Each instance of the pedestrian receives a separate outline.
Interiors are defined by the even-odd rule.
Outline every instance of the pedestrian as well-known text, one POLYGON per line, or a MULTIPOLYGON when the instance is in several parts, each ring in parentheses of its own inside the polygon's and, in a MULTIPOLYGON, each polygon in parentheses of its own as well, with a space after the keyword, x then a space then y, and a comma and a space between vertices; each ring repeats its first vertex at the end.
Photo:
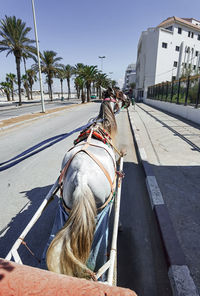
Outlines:
POLYGON ((135 101, 133 93, 133 89, 131 87, 128 92, 128 96, 131 102, 134 107, 135 110, 135 101))

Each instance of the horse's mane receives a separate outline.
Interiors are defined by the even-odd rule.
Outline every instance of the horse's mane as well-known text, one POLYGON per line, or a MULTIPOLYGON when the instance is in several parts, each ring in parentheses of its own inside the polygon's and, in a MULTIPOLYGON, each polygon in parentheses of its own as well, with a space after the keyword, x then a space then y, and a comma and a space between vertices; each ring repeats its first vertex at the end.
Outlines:
POLYGON ((110 134, 111 138, 114 138, 117 132, 117 125, 114 113, 110 105, 109 101, 103 101, 101 105, 100 110, 98 117, 98 119, 102 119, 102 125, 105 130, 110 134))

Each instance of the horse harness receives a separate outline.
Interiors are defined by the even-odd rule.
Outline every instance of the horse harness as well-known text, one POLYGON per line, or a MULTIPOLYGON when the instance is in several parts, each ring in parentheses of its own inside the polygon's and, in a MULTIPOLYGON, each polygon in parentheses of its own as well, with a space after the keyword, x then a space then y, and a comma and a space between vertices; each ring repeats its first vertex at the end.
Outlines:
POLYGON ((108 150, 101 146, 90 143, 90 141, 92 137, 101 141, 105 144, 109 144, 110 145, 119 153, 120 153, 114 146, 111 142, 111 139, 108 133, 102 128, 97 126, 96 127, 92 127, 83 131, 74 142, 75 146, 68 150, 68 152, 74 148, 78 146, 83 146, 80 150, 75 153, 74 154, 67 162, 64 167, 61 171, 59 178, 60 195, 61 195, 64 208, 68 213, 71 209, 65 204, 63 197, 63 180, 71 163, 74 158, 79 152, 83 152, 87 154, 101 169, 106 177, 111 187, 111 192, 108 198, 102 206, 96 210, 101 211, 111 200, 113 196, 115 190, 116 176, 117 175, 116 166, 115 162, 112 157, 108 150), (95 155, 86 149, 90 146, 98 147, 103 149, 110 155, 114 165, 115 171, 115 176, 113 182, 112 181, 110 176, 108 172, 101 162, 97 159, 95 155), (86 142, 81 142, 86 139, 87 138, 86 142))

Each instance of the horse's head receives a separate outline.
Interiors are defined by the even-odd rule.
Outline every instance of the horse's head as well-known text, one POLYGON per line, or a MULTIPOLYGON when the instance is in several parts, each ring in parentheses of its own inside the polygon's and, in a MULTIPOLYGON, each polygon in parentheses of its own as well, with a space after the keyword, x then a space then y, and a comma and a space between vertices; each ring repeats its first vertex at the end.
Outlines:
POLYGON ((130 101, 124 93, 120 90, 117 90, 115 91, 116 97, 120 102, 121 100, 121 108, 124 107, 124 108, 128 108, 130 105, 130 101))
POLYGON ((119 110, 119 106, 118 101, 115 94, 115 90, 114 90, 110 87, 107 88, 107 89, 103 91, 102 96, 104 103, 105 101, 109 102, 113 112, 115 113, 116 112, 119 110))

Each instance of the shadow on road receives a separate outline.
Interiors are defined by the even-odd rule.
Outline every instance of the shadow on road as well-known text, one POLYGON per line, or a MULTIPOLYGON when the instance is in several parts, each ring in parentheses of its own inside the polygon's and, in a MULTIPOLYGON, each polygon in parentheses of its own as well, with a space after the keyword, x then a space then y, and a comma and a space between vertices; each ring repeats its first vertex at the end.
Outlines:
MULTIPOLYGON (((19 249, 19 253, 23 263, 35 267, 41 267, 39 261, 35 258, 41 259, 42 253, 49 237, 51 231, 55 216, 57 208, 57 198, 55 198, 48 206, 44 211, 25 239, 28 246, 35 255, 35 257, 31 255, 31 254, 24 245, 21 245, 19 249)), ((26 192, 26 197, 31 201, 27 208, 18 213, 11 221, 8 228, 7 232, 0 238, 0 257, 5 258, 8 253, 16 240, 20 235, 31 219, 39 207, 52 186, 41 187, 35 188, 31 190, 26 192)))
POLYGON ((18 155, 4 162, 0 163, 0 171, 3 171, 8 169, 12 167, 30 157, 52 146, 65 139, 66 138, 79 131, 81 131, 89 124, 87 124, 80 127, 79 127, 68 133, 58 135, 47 139, 35 145, 24 151, 18 155))
POLYGON ((168 272, 164 250, 157 225, 155 217, 150 204, 148 193, 146 188, 144 172, 140 163, 138 164, 131 162, 124 162, 124 167, 125 177, 122 184, 122 195, 120 213, 120 218, 123 227, 123 231, 119 233, 118 242, 118 286, 127 287, 133 290, 140 295, 156 296, 157 295, 168 296, 172 295, 167 272, 168 272))

